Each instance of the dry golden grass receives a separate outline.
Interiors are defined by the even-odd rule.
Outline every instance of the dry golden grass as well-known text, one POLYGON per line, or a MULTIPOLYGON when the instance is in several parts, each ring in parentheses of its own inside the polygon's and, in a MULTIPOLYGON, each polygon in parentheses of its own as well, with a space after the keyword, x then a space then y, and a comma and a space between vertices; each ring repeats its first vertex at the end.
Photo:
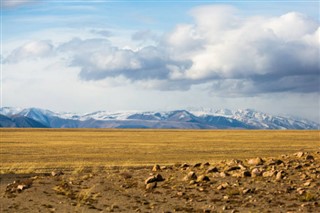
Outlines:
POLYGON ((133 166, 159 164, 170 164, 186 162, 211 162, 224 159, 243 159, 258 156, 264 157, 288 154, 302 150, 306 151, 319 150, 320 142, 320 131, 278 131, 210 130, 121 130, 99 129, 0 129, 0 139, 1 173, 14 172, 37 172, 55 168, 81 169, 93 166, 133 166))

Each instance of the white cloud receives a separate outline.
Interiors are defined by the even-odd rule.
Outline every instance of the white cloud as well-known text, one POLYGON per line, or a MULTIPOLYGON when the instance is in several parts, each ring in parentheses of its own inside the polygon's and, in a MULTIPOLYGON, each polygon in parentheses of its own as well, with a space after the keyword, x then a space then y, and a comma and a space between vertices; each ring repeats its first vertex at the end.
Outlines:
POLYGON ((28 42, 12 51, 10 55, 6 58, 4 62, 7 63, 12 63, 22 61, 22 60, 35 59, 49 56, 53 54, 53 48, 54 48, 50 41, 46 41, 41 40, 37 41, 32 41, 28 42))
MULTIPOLYGON (((136 49, 120 47, 106 38, 73 39, 53 47, 50 41, 34 41, 17 48, 5 59, 9 62, 15 62, 49 56, 55 54, 68 56, 69 66, 80 68, 79 77, 84 80, 100 80, 110 78, 121 77, 133 82, 139 82, 149 88, 154 88, 162 90, 188 90, 194 85, 209 83, 217 94, 250 96, 259 93, 291 92, 298 93, 310 93, 319 91, 319 50, 320 46, 319 35, 320 30, 319 23, 299 13, 291 12, 278 17, 244 17, 239 15, 237 10, 229 6, 208 6, 196 7, 191 13, 194 19, 194 23, 180 24, 175 27, 172 32, 165 33, 162 38, 157 38, 159 43, 136 49)), ((150 31, 139 31, 132 35, 133 40, 142 40, 155 39, 154 34, 150 31)))

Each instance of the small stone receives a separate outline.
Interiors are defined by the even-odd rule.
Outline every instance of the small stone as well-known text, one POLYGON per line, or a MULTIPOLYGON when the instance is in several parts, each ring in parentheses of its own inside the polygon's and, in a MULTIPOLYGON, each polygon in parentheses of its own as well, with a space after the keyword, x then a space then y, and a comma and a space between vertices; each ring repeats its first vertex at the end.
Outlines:
POLYGON ((17 188, 18 191, 24 191, 22 190, 26 189, 26 185, 18 185, 17 188))
POLYGON ((282 179, 284 175, 284 172, 282 171, 278 171, 280 172, 277 172, 276 176, 276 180, 278 180, 278 181, 282 179))
POLYGON ((240 163, 238 166, 239 166, 241 170, 247 170, 247 167, 240 163))
POLYGON ((182 196, 186 194, 183 192, 177 192, 178 197, 179 196, 182 196))
POLYGON ((242 192, 244 194, 250 193, 252 190, 250 189, 243 189, 242 192))
POLYGON ((201 165, 202 168, 210 166, 210 163, 208 162, 205 163, 201 165))
POLYGON ((312 155, 308 155, 304 158, 309 161, 314 161, 314 157, 312 155))
POLYGON ((153 182, 146 184, 146 190, 151 190, 157 187, 157 182, 153 182))
POLYGON ((274 160, 271 160, 268 165, 270 166, 273 165, 279 165, 283 163, 283 161, 278 159, 274 160))
POLYGON ((197 168, 201 166, 201 163, 198 163, 194 164, 193 168, 197 168))
POLYGON ((222 198, 225 200, 228 200, 229 198, 230 197, 226 195, 222 198))
POLYGON ((181 165, 180 168, 188 168, 189 166, 189 164, 185 163, 181 165))
POLYGON ((226 172, 238 170, 242 169, 238 166, 233 166, 229 168, 226 170, 226 172))
POLYGON ((229 183, 226 182, 221 184, 217 187, 218 190, 222 190, 225 189, 230 186, 229 183))
POLYGON ((56 177, 56 176, 60 176, 64 174, 62 171, 52 171, 51 174, 51 176, 56 177))
POLYGON ((197 176, 195 172, 192 171, 188 173, 183 179, 185 181, 196 180, 197 178, 197 176))
POLYGON ((295 166, 294 169, 299 170, 297 169, 302 169, 302 165, 298 164, 300 165, 295 166))
POLYGON ((192 180, 188 183, 191 185, 195 184, 197 182, 194 180, 192 180))
POLYGON ((162 176, 161 174, 156 174, 155 177, 157 182, 160 182, 165 180, 162 176))
POLYGON ((254 168, 253 170, 252 168, 251 175, 253 177, 261 176, 262 175, 262 171, 258 168, 254 168))
POLYGON ((297 188, 297 191, 299 195, 301 195, 305 193, 305 190, 302 188, 297 188))
POLYGON ((223 177, 229 176, 229 174, 225 172, 221 172, 219 173, 220 177, 225 178, 223 177))
POLYGON ((243 171, 241 174, 242 177, 251 177, 251 173, 248 171, 243 171))
POLYGON ((251 165, 257 165, 255 166, 259 165, 262 165, 264 161, 259 157, 255 158, 253 158, 248 160, 248 164, 251 165))
POLYGON ((275 171, 265 171, 267 172, 263 172, 262 176, 265 177, 271 177, 275 175, 275 171))
POLYGON ((218 168, 216 167, 211 167, 209 168, 208 168, 206 172, 207 174, 210 173, 214 173, 219 172, 218 168))
POLYGON ((152 171, 155 172, 160 170, 160 166, 156 164, 156 165, 153 166, 152 171))
POLYGON ((150 183, 156 182, 157 180, 155 176, 152 176, 148 177, 145 181, 145 183, 146 185, 150 183))
POLYGON ((310 186, 311 185, 311 181, 308 181, 303 184, 305 186, 310 186))
POLYGON ((161 165, 160 170, 165 170, 169 168, 166 166, 162 166, 161 165))
POLYGON ((296 152, 298 153, 293 154, 299 158, 303 157, 305 153, 303 152, 296 152))
POLYGON ((196 183, 197 182, 210 181, 209 177, 205 175, 200 175, 197 179, 196 183))
POLYGON ((204 189, 205 188, 201 187, 197 189, 201 192, 205 191, 204 190, 204 189))

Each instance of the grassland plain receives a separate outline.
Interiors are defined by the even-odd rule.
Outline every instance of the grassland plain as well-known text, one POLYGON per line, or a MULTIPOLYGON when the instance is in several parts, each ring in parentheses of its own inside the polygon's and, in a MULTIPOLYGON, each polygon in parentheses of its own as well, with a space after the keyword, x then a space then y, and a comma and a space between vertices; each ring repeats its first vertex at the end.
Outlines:
POLYGON ((1 173, 27 173, 48 171, 56 168, 69 169, 80 169, 86 167, 140 166, 157 164, 168 165, 177 163, 212 162, 231 159, 242 159, 259 156, 267 157, 293 153, 299 151, 310 151, 319 150, 320 144, 320 131, 291 131, 229 130, 144 130, 132 129, 128 130, 110 129, 0 129, 0 137, 1 173))
POLYGON ((154 130, 65 129, 0 129, 1 141, 0 212, 17 212, 21 213, 38 212, 78 212, 159 212, 163 213, 176 212, 285 212, 320 212, 320 168, 319 131, 247 131, 231 130, 226 131, 154 130))

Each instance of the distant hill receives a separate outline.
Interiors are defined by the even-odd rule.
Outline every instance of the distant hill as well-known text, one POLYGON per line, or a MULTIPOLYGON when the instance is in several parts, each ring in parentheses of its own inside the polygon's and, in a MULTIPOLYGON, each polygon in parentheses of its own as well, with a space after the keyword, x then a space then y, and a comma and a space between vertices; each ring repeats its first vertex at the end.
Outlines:
POLYGON ((194 110, 190 111, 184 110, 178 110, 162 112, 114 112, 100 111, 86 114, 64 113, 59 113, 44 109, 34 108, 21 109, 17 108, 4 107, 0 109, 0 127, 17 127, 44 128, 48 127, 55 128, 151 128, 174 129, 320 129, 320 124, 304 119, 293 118, 286 116, 275 116, 249 109, 232 111, 227 109, 221 110, 194 110))
POLYGON ((31 118, 23 116, 16 116, 16 115, 9 117, 5 116, 0 114, 0 127, 11 127, 30 128, 47 128, 49 127, 31 118))

